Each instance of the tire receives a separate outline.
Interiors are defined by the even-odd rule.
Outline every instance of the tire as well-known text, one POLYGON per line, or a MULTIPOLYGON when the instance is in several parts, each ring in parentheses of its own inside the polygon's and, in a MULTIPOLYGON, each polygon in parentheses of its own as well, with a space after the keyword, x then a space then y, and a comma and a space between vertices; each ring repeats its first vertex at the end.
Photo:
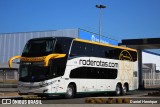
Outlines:
POLYGON ((74 98, 75 96, 75 92, 76 94, 74 86, 71 84, 67 87, 66 95, 65 93, 65 98, 70 99, 70 98, 74 98))
POLYGON ((126 95, 127 91, 128 88, 126 84, 123 86, 122 93, 122 95, 126 95))
POLYGON ((122 92, 122 89, 120 84, 117 84, 116 88, 115 93, 116 96, 120 96, 122 92))

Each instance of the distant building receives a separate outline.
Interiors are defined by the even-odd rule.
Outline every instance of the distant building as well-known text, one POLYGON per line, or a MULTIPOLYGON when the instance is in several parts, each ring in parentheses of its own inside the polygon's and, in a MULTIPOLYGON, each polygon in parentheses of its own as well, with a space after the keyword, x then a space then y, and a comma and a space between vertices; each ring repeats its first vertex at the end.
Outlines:
MULTIPOLYGON (((160 70, 160 62, 159 64, 160 60, 160 54, 159 54, 152 52, 144 50, 143 49, 142 56, 142 63, 146 65, 147 63, 150 64, 155 64, 154 67, 155 65, 155 70, 160 70)), ((149 65, 148 64, 148 66, 149 66, 149 65)))
POLYGON ((151 86, 160 85, 160 71, 159 73, 160 69, 160 65, 159 60, 160 62, 160 56, 159 54, 147 51, 143 51, 142 54, 142 64, 143 62, 142 69, 143 77, 144 85, 147 86, 151 86))

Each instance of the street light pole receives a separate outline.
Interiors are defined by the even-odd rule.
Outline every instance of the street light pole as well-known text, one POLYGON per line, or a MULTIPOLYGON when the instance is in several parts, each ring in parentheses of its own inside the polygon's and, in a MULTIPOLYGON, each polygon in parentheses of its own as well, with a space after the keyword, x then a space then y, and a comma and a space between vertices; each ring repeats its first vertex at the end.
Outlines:
POLYGON ((101 38, 100 36, 102 35, 102 10, 101 9, 106 8, 106 6, 104 5, 96 5, 96 8, 99 8, 100 10, 99 22, 99 43, 101 38))

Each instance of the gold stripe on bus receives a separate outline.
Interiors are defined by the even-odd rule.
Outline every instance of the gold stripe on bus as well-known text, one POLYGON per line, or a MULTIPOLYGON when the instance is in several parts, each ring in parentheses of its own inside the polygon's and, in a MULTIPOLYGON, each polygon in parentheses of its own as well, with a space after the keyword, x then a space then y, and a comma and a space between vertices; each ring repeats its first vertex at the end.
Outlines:
POLYGON ((44 61, 44 66, 48 66, 49 62, 50 59, 61 58, 66 56, 66 54, 50 54, 47 56, 46 57, 44 61))
POLYGON ((9 67, 12 68, 12 61, 16 59, 20 59, 20 61, 27 62, 44 62, 44 66, 48 66, 49 60, 52 59, 61 58, 66 56, 66 54, 48 54, 50 55, 39 57, 27 57, 15 56, 11 58, 10 57, 8 64, 9 62, 9 67))
POLYGON ((76 41, 88 43, 98 45, 110 47, 115 48, 129 50, 138 52, 137 51, 136 49, 133 49, 125 47, 119 46, 115 46, 110 44, 106 44, 97 42, 86 40, 84 40, 76 38, 74 40, 76 41))
POLYGON ((10 68, 12 68, 12 61, 16 59, 20 59, 22 57, 20 56, 15 56, 11 58, 10 58, 8 62, 10 68))
POLYGON ((28 62, 37 62, 44 61, 44 60, 46 56, 42 56, 44 57, 23 57, 22 56, 21 61, 28 62))

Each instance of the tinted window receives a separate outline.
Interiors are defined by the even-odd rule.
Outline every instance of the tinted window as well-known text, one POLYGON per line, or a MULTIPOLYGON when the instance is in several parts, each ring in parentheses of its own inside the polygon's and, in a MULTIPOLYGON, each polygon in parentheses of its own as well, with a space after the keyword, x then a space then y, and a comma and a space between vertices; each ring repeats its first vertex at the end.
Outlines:
POLYGON ((71 55, 69 56, 88 56, 99 57, 103 57, 103 50, 101 46, 88 43, 74 41, 74 42, 72 46, 71 55))
POLYGON ((56 42, 55 49, 55 53, 68 54, 70 48, 71 42, 71 40, 66 38, 67 39, 64 39, 58 38, 56 42))
POLYGON ((78 67, 80 68, 73 69, 70 74, 70 78, 78 78, 93 79, 113 79, 117 78, 117 69, 100 68, 92 67, 78 67))
POLYGON ((86 49, 86 44, 82 42, 76 42, 74 41, 72 46, 71 55, 72 56, 87 56, 86 52, 87 48, 86 49))
POLYGON ((133 61, 137 61, 137 52, 133 51, 130 51, 130 53, 133 59, 133 61))
POLYGON ((122 60, 136 61, 137 59, 137 53, 134 51, 126 50, 128 51, 121 49, 115 48, 99 45, 88 43, 81 42, 75 41, 74 40, 72 47, 70 56, 72 57, 73 56, 86 56, 91 57, 89 56, 98 57, 111 59, 122 60), (123 54, 123 56, 120 55, 123 54), (129 58, 131 59, 126 59, 129 58))
POLYGON ((92 53, 94 57, 101 57, 101 54, 100 56, 101 52, 100 47, 99 45, 93 45, 93 52, 92 53))
POLYGON ((85 51, 86 55, 89 56, 94 56, 93 53, 93 45, 91 44, 87 44, 86 42, 85 47, 86 48, 85 51))
POLYGON ((53 53, 54 45, 54 40, 52 39, 38 39, 36 40, 31 40, 26 43, 28 44, 26 44, 22 54, 22 56, 37 56, 38 57, 39 56, 43 56, 53 53))

